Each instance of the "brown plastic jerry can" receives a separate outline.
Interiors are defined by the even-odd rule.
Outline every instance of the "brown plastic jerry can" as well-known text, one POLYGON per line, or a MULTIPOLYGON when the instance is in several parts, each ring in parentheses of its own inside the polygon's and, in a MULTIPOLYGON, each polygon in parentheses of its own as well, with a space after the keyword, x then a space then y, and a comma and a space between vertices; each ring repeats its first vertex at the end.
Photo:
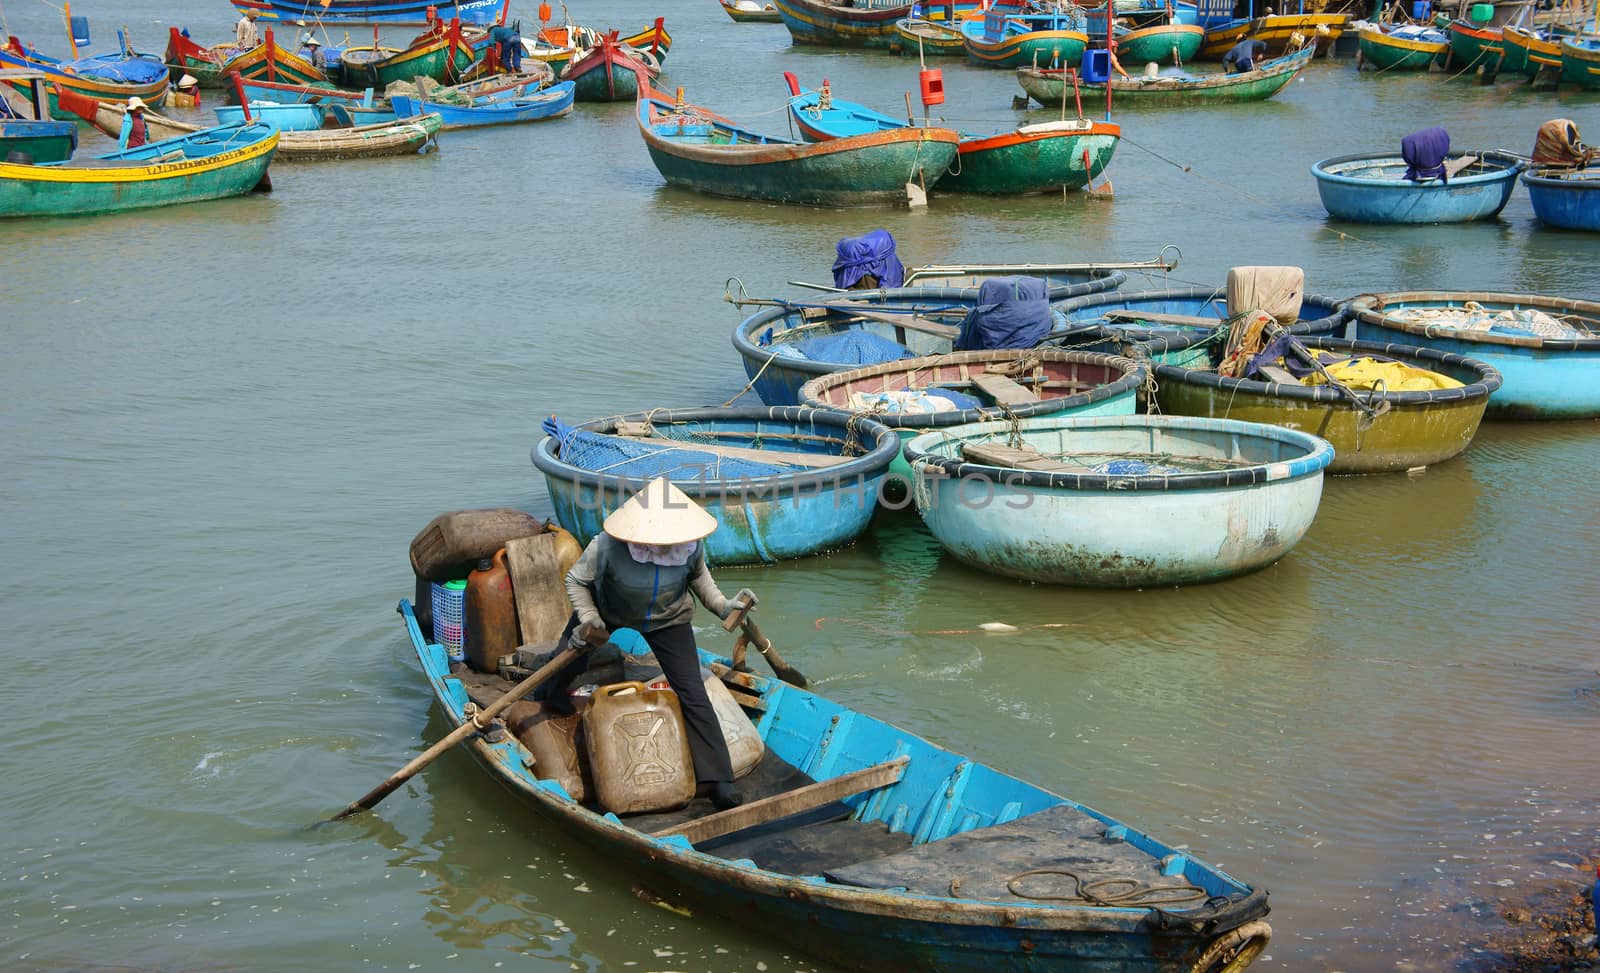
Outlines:
POLYGON ((650 689, 641 682, 622 682, 597 689, 583 717, 585 739, 598 802, 605 810, 618 814, 668 810, 683 806, 695 796, 695 782, 692 759, 676 694, 669 689, 650 689))
POLYGON ((505 711, 504 720, 507 726, 534 758, 533 773, 538 780, 556 780, 575 801, 583 802, 593 793, 593 784, 589 774, 582 738, 582 717, 580 713, 561 716, 551 714, 538 702, 524 700, 514 704, 505 711))
POLYGON ((465 608, 466 615, 465 656, 468 666, 480 672, 497 673, 500 658, 516 650, 519 640, 518 621, 505 551, 502 547, 484 560, 468 575, 465 608))

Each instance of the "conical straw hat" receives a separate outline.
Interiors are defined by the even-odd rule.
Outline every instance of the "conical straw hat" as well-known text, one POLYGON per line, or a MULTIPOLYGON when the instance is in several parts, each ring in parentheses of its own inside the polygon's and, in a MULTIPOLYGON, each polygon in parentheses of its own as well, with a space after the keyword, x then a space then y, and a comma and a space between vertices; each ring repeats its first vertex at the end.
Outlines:
POLYGON ((703 538, 714 532, 718 525, 716 520, 663 476, 651 481, 620 508, 605 519, 603 526, 606 533, 619 540, 643 544, 666 545, 685 543, 703 538))

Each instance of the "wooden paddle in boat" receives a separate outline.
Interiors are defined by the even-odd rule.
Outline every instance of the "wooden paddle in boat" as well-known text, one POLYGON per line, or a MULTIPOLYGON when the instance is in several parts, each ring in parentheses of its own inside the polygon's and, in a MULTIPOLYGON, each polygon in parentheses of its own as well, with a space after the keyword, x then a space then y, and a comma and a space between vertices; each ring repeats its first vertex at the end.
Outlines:
POLYGON ((545 665, 523 680, 502 696, 407 764, 377 787, 351 804, 329 820, 336 821, 372 808, 412 777, 453 747, 487 727, 490 721, 580 656, 580 651, 569 647, 558 654, 545 665))
POLYGON ((735 643, 731 659, 736 670, 745 669, 746 646, 753 643, 776 675, 781 679, 800 688, 807 687, 806 677, 786 662, 748 614, 758 601, 752 594, 747 602, 741 600, 722 623, 725 630, 731 632, 737 627, 743 631, 735 643))

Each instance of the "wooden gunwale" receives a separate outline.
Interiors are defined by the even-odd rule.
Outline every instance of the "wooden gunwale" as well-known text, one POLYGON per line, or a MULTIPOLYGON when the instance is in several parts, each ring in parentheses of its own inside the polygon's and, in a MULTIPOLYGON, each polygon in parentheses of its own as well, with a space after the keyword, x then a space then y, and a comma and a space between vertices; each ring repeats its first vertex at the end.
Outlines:
POLYGON ((1449 338, 1465 342, 1557 351, 1600 351, 1600 303, 1541 295, 1488 292, 1411 291, 1358 295, 1344 305, 1355 315, 1368 323, 1428 338, 1449 338), (1441 328, 1427 323, 1397 319, 1384 309, 1394 305, 1411 305, 1458 306, 1470 300, 1488 308, 1492 305, 1535 308, 1558 317, 1578 317, 1585 328, 1596 334, 1595 338, 1573 339, 1544 338, 1540 336, 1466 332, 1441 328))

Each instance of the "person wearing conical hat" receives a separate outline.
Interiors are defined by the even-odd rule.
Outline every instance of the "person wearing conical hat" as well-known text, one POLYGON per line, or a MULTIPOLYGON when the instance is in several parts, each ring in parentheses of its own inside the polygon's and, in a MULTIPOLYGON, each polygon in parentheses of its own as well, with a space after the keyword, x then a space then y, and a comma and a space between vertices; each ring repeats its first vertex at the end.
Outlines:
POLYGON ((124 150, 141 147, 148 143, 148 129, 144 113, 148 109, 145 103, 139 96, 131 96, 128 101, 118 139, 119 147, 124 150))
MULTIPOLYGON (((733 771, 727 745, 702 679, 692 624, 695 599, 720 618, 726 618, 736 605, 755 596, 745 588, 730 602, 707 570, 703 540, 717 528, 717 520, 662 476, 653 480, 603 521, 603 533, 590 542, 564 580, 573 609, 558 648, 574 647, 584 652, 609 631, 626 626, 644 636, 681 706, 698 784, 709 786, 712 803, 721 810, 743 803, 733 785, 733 771)), ((573 710, 567 690, 588 664, 582 655, 533 694, 549 708, 566 714, 573 710)))

